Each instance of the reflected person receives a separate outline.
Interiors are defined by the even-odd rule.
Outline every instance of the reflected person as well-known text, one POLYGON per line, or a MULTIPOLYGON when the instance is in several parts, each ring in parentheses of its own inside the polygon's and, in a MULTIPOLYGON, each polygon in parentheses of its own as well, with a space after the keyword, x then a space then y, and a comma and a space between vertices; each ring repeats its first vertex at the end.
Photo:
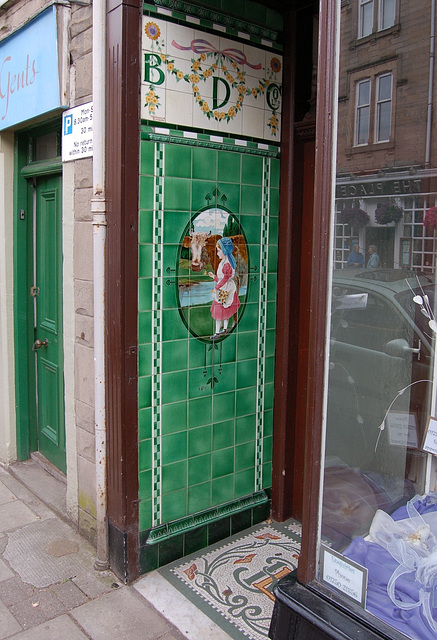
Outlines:
POLYGON ((367 268, 378 268, 380 265, 380 259, 377 253, 377 247, 374 245, 370 245, 368 249, 369 257, 367 264, 367 268))
POLYGON ((354 244, 351 252, 347 260, 347 268, 362 268, 364 265, 364 255, 358 250, 360 249, 358 244, 354 244))

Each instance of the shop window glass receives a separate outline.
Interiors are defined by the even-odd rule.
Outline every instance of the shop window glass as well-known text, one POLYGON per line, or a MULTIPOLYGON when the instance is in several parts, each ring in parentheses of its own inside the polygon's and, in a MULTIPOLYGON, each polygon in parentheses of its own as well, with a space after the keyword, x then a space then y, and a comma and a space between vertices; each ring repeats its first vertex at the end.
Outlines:
MULTIPOLYGON (((437 257, 437 157, 432 151, 437 143, 428 106, 437 102, 437 88, 429 95, 431 24, 431 6, 417 3, 403 19, 400 37, 370 40, 353 49, 349 45, 357 23, 345 3, 341 3, 339 69, 339 87, 351 86, 350 95, 338 99, 338 122, 336 194, 332 215, 332 269, 330 273, 329 351, 326 367, 321 520, 320 533, 319 580, 335 590, 347 609, 351 599, 363 607, 372 627, 372 616, 385 623, 386 638, 392 637, 393 627, 413 640, 437 637, 437 464, 437 425, 435 349, 437 330, 436 281, 437 257), (364 576, 360 596, 351 595, 347 577, 354 566, 364 576), (336 556, 338 579, 329 575, 327 558, 336 556), (402 60, 402 79, 398 66, 389 66, 393 60, 402 60), (347 135, 343 132, 355 132, 353 150, 347 135), (365 69, 366 79, 352 77, 365 69), (393 141, 397 144, 369 144, 393 141)), ((395 24, 396 0, 374 2, 359 1, 359 27, 362 37, 372 32, 374 7, 379 30, 395 24)))

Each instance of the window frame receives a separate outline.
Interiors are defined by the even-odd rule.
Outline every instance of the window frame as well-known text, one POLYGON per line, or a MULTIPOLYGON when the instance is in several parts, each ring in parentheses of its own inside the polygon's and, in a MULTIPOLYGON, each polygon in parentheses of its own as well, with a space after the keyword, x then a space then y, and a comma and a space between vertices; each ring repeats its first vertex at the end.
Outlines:
POLYGON ((355 112, 354 135, 354 147, 361 147, 369 145, 370 140, 371 122, 372 111, 371 107, 372 101, 372 80, 370 76, 356 81, 355 86, 355 112), (367 142, 360 142, 359 126, 361 121, 360 114, 364 109, 368 109, 367 138, 367 142), (369 83, 369 94, 368 103, 360 105, 359 100, 360 92, 359 87, 365 83, 369 83))
POLYGON ((374 143, 378 144, 391 141, 392 139, 393 106, 393 72, 384 72, 386 73, 379 74, 375 76, 375 98, 374 131, 374 143), (379 135, 381 119, 381 105, 390 103, 390 107, 389 136, 388 138, 380 139, 379 135), (390 76, 390 99, 380 99, 380 83, 382 79, 390 76))
POLYGON ((359 0, 359 17, 358 38, 363 38, 368 36, 372 34, 374 30, 375 7, 374 0, 359 0), (364 25, 364 15, 365 9, 370 5, 371 7, 371 21, 370 19, 371 28, 369 32, 363 33, 364 25))

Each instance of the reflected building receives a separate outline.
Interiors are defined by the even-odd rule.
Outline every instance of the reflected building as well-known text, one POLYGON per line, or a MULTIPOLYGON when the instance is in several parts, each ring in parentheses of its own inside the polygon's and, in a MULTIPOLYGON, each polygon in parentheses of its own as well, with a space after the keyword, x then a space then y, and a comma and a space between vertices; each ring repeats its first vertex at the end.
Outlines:
POLYGON ((367 263, 369 245, 377 245, 381 267, 434 272, 436 267, 433 207, 436 203, 436 152, 434 144, 436 124, 433 115, 437 94, 434 78, 434 32, 431 0, 420 3, 402 3, 397 0, 359 0, 355 2, 341 1, 340 66, 339 81, 335 240, 334 255, 335 268, 345 268, 354 243, 358 243, 367 263))

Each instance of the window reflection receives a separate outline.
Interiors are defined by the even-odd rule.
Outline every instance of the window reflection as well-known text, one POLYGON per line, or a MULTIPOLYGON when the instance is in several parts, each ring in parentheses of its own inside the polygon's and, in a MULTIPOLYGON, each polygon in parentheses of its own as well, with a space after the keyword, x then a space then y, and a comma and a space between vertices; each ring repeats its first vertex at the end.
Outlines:
POLYGON ((434 37, 431 1, 410 6, 408 13, 400 0, 358 0, 342 3, 341 17, 336 190, 333 233, 333 265, 322 528, 323 539, 335 549, 369 569, 368 610, 412 638, 432 637, 437 631, 437 610, 425 604, 433 586, 425 579, 421 566, 437 548, 437 521, 436 464, 422 448, 432 404, 436 329, 435 293, 437 208, 437 132, 431 116, 437 96, 433 75, 433 53, 434 37), (404 616, 403 601, 414 596, 406 594, 404 580, 391 577, 406 559, 394 551, 396 544, 387 540, 401 540, 411 561, 406 578, 421 595, 404 616), (409 555, 409 543, 423 526, 433 537, 409 555))

